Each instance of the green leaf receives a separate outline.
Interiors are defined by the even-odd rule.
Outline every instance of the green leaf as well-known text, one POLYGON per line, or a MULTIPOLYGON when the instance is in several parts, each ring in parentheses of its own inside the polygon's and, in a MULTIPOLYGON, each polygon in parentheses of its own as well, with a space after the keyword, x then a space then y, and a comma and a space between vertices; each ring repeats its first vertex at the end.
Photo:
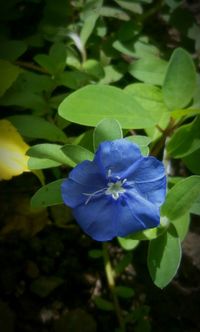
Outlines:
POLYGON ((94 154, 90 151, 81 146, 77 145, 67 144, 61 148, 62 152, 71 160, 76 164, 77 164, 85 160, 89 160, 92 161, 94 157, 94 154))
POLYGON ((189 213, 185 213, 187 214, 183 215, 179 218, 176 218, 178 219, 172 221, 172 223, 174 226, 177 232, 178 236, 179 237, 181 242, 185 239, 185 237, 187 234, 189 229, 190 221, 190 217, 189 213))
POLYGON ((46 297, 55 289, 61 285, 64 281, 64 280, 58 277, 52 276, 44 277, 46 276, 41 276, 41 277, 33 281, 31 285, 31 291, 36 294, 40 296, 42 298, 46 297))
POLYGON ((9 40, 1 43, 0 48, 0 58, 3 59, 11 61, 15 61, 16 60, 26 51, 27 47, 27 45, 21 40, 9 40))
POLYGON ((163 215, 167 216, 170 220, 174 220, 189 212, 192 206, 200 195, 200 176, 191 176, 181 181, 180 181, 169 190, 164 204, 161 209, 162 215, 163 215))
POLYGON ((83 63, 82 68, 86 73, 90 75, 96 79, 100 79, 104 77, 104 71, 103 67, 99 61, 93 59, 89 59, 83 63))
POLYGON ((132 288, 123 286, 117 286, 116 288, 115 286, 115 291, 116 295, 122 298, 128 299, 126 298, 132 298, 135 292, 134 291, 132 288))
POLYGON ((89 85, 69 95, 60 105, 58 111, 60 116, 69 121, 88 126, 96 126, 98 122, 105 118, 113 118, 119 121, 122 127, 126 129, 133 128, 138 129, 152 126, 155 122, 149 115, 149 113, 145 110, 136 102, 132 96, 118 88, 112 86, 98 85, 89 85))
POLYGON ((103 2, 102 0, 98 0, 98 1, 89 2, 85 9, 83 17, 84 21, 83 26, 80 33, 80 38, 84 46, 86 44, 88 39, 92 33, 95 27, 97 19, 98 19, 103 2))
POLYGON ((42 158, 30 157, 28 160, 28 167, 30 170, 45 169, 60 166, 61 164, 61 163, 48 159, 42 158))
POLYGON ((190 210, 190 213, 197 215, 200 215, 200 196, 199 196, 192 206, 190 210))
POLYGON ((125 250, 132 250, 134 249, 139 245, 140 241, 138 240, 132 239, 127 236, 128 237, 119 237, 117 238, 121 247, 125 250))
POLYGON ((137 79, 145 83, 147 83, 155 85, 162 85, 165 77, 165 75, 167 68, 167 62, 157 57, 152 55, 148 56, 133 62, 130 66, 129 71, 130 74, 137 79))
POLYGON ((126 10, 128 10, 133 13, 140 14, 142 14, 143 10, 141 5, 139 3, 135 3, 135 0, 134 2, 132 1, 116 0, 115 1, 118 5, 126 10))
POLYGON ((164 113, 169 111, 164 103, 162 94, 161 89, 155 86, 149 84, 139 83, 134 83, 136 84, 131 84, 127 86, 124 90, 126 92, 132 95, 137 102, 148 112, 149 112, 149 115, 157 124, 161 118, 163 114, 164 113))
POLYGON ((173 53, 170 59, 162 89, 163 93, 164 100, 167 106, 172 110, 175 108, 182 108, 188 105, 192 98, 194 94, 196 85, 196 76, 195 67, 193 61, 191 57, 185 50, 181 48, 177 48, 173 53))
POLYGON ((89 250, 88 254, 90 258, 95 258, 93 259, 100 258, 103 256, 103 251, 101 250, 97 250, 93 249, 95 250, 89 250))
POLYGON ((148 256, 148 268, 152 279, 155 285, 161 289, 168 285, 168 284, 173 278, 178 270, 181 258, 181 249, 180 240, 173 225, 171 225, 168 231, 156 239, 152 240, 149 245, 148 256))
POLYGON ((61 145, 45 143, 43 144, 38 144, 34 146, 33 146, 28 150, 27 154, 32 157, 44 159, 49 159, 65 165, 68 165, 74 168, 75 164, 72 160, 67 157, 65 153, 61 150, 62 146, 61 145))
POLYGON ((103 120, 99 122, 94 130, 93 136, 93 140, 94 150, 96 151, 97 147, 98 149, 99 144, 105 141, 110 141, 123 138, 123 135, 121 127, 118 121, 114 119, 103 119, 103 120))
POLYGON ((34 209, 46 208, 46 207, 54 205, 63 204, 63 200, 61 194, 61 185, 64 180, 65 179, 60 179, 46 185, 42 187, 35 193, 31 199, 31 207, 34 209))
POLYGON ((196 150, 194 150, 196 151, 192 153, 183 158, 183 161, 184 163, 190 171, 194 174, 200 175, 200 166, 199 159, 200 153, 200 149, 196 150))
POLYGON ((50 141, 57 142, 56 141, 65 143, 67 140, 67 138, 63 131, 53 124, 40 117, 35 116, 31 115, 14 115, 16 116, 12 116, 8 117, 8 120, 17 128, 21 135, 32 138, 41 139, 45 139, 50 141))
POLYGON ((184 125, 177 129, 171 138, 167 146, 167 150, 169 154, 170 155, 175 158, 182 158, 188 155, 189 155, 200 148, 200 116, 196 117, 192 123, 185 125, 184 125))
POLYGON ((0 97, 4 95, 4 94, 17 78, 19 74, 21 71, 22 70, 18 67, 5 60, 0 59, 0 78, 1 76, 0 85, 0 97))
POLYGON ((132 142, 137 144, 139 147, 141 151, 141 154, 144 156, 148 156, 149 154, 149 150, 148 145, 151 141, 151 139, 150 138, 146 136, 136 135, 131 135, 133 136, 128 136, 124 138, 132 142))
POLYGON ((134 233, 126 237, 126 238, 139 241, 144 240, 152 240, 162 235, 167 229, 169 225, 169 222, 167 218, 165 217, 161 217, 160 225, 157 227, 134 233))
POLYGON ((113 303, 107 300, 106 300, 99 296, 97 297, 96 295, 93 300, 95 304, 97 307, 98 308, 105 311, 113 311, 114 309, 113 303))
POLYGON ((130 18, 128 14, 124 11, 120 9, 112 7, 105 6, 101 8, 100 13, 101 16, 110 17, 111 17, 124 21, 128 21, 130 18))

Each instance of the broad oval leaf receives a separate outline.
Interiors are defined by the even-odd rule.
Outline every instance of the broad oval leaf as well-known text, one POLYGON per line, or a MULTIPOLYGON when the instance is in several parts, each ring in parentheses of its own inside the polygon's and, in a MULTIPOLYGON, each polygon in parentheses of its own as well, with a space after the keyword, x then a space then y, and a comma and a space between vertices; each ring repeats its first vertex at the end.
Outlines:
POLYGON ((27 137, 40 139, 44 139, 55 142, 57 141, 60 142, 66 142, 67 138, 63 131, 55 125, 51 123, 40 117, 35 116, 31 115, 14 115, 16 116, 12 116, 8 117, 8 119, 18 130, 21 134, 22 135, 27 137))
POLYGON ((63 204, 63 200, 61 194, 61 185, 64 180, 65 179, 60 179, 46 185, 42 187, 35 193, 31 199, 31 207, 34 209, 46 208, 46 207, 54 205, 63 204))
POLYGON ((42 144, 38 144, 30 148, 27 153, 29 156, 44 159, 49 159, 57 162, 61 164, 68 165, 72 167, 76 166, 75 165, 75 163, 64 154, 61 149, 62 147, 61 145, 46 143, 42 144))
POLYGON ((192 123, 184 125, 177 129, 176 131, 171 138, 167 146, 167 150, 170 155, 175 158, 182 158, 188 155, 189 155, 200 148, 200 116, 196 118, 195 119, 192 123))
POLYGON ((94 154, 90 151, 83 147, 78 145, 67 144, 61 148, 62 152, 71 160, 76 164, 77 164, 85 160, 89 160, 92 161, 94 157, 94 154))
POLYGON ((0 59, 0 75, 1 79, 0 84, 0 96, 3 96, 7 89, 9 89, 14 82, 17 78, 21 71, 21 69, 20 68, 5 60, 0 59))
POLYGON ((132 76, 143 82, 155 85, 162 85, 165 77, 165 75, 167 68, 167 62, 155 56, 151 55, 140 59, 136 61, 135 61, 130 65, 129 72, 132 76))
POLYGON ((89 85, 69 95, 60 105, 58 111, 60 116, 69 121, 88 126, 96 126, 103 118, 110 118, 118 120, 122 127, 123 128, 128 129, 133 128, 138 129, 150 127, 155 124, 155 120, 151 118, 151 116, 148 111, 144 109, 136 102, 134 98, 117 87, 102 85, 89 85))
POLYGON ((113 119, 103 119, 103 120, 99 122, 94 130, 93 137, 94 150, 96 150, 101 142, 109 140, 109 141, 123 138, 123 135, 122 130, 120 124, 117 120, 113 119))
POLYGON ((194 94, 196 85, 196 76, 195 67, 191 57, 185 50, 181 48, 177 48, 173 53, 170 59, 162 89, 163 93, 164 100, 167 106, 172 110, 175 108, 181 108, 187 106, 191 100, 194 94))
POLYGON ((60 163, 46 158, 42 158, 30 157, 28 160, 28 168, 31 170, 45 169, 59 166, 62 164, 60 163))
POLYGON ((165 287, 173 278, 178 270, 181 258, 181 249, 180 240, 175 229, 173 225, 171 225, 168 231, 159 237, 149 242, 148 257, 148 268, 152 279, 155 285, 161 289, 165 287))
POLYGON ((164 204, 161 209, 162 215, 163 215, 167 216, 170 220, 174 220, 189 212, 192 206, 200 195, 200 176, 192 176, 180 181, 170 189, 167 195, 166 200, 164 204))

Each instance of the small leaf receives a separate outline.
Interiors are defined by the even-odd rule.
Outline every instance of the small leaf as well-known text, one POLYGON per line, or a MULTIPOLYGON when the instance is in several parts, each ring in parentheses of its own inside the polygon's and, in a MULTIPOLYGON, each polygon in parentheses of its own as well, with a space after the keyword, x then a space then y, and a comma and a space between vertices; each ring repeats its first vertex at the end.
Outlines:
POLYGON ((114 309, 113 303, 109 301, 104 299, 101 297, 95 297, 93 300, 97 307, 98 308, 105 311, 113 311, 114 309))
POLYGON ((75 166, 74 162, 70 159, 63 153, 61 149, 62 147, 61 145, 46 143, 42 144, 38 144, 34 146, 33 146, 28 150, 27 154, 32 157, 44 159, 49 159, 65 165, 68 165, 72 167, 75 166))
POLYGON ((170 220, 174 220, 189 212, 192 206, 200 195, 200 176, 191 176, 181 181, 180 181, 170 189, 168 193, 164 204, 161 209, 162 215, 163 215, 167 216, 170 220))
POLYGON ((200 149, 199 149, 197 150, 196 150, 192 153, 183 158, 183 161, 184 163, 187 167, 193 174, 200 175, 200 166, 199 159, 200 153, 200 149))
POLYGON ((30 157, 28 160, 28 168, 31 170, 46 169, 59 166, 62 164, 60 163, 49 159, 43 158, 30 157))
POLYGON ((8 90, 17 78, 21 71, 22 70, 18 67, 5 60, 0 59, 0 75, 1 79, 0 84, 0 97, 8 90))
POLYGON ((148 145, 151 141, 151 138, 147 137, 148 136, 136 135, 131 135, 133 136, 128 136, 124 138, 130 141, 137 144, 139 147, 141 151, 141 154, 144 156, 148 156, 149 154, 149 150, 148 145))
POLYGON ((89 257, 92 258, 96 258, 94 259, 99 258, 100 258, 104 255, 103 254, 102 250, 97 250, 93 249, 95 250, 90 250, 88 253, 89 257))
POLYGON ((178 270, 181 258, 181 251, 180 240, 173 225, 171 225, 168 231, 156 239, 152 240, 149 245, 148 256, 148 268, 152 279, 155 285, 161 289, 168 285, 168 284, 173 278, 178 270))
POLYGON ((192 98, 194 94, 196 85, 196 76, 195 67, 193 61, 191 57, 185 50, 181 48, 177 48, 172 54, 167 70, 163 85, 163 94, 164 100, 167 106, 172 110, 175 108, 182 108, 188 105, 192 98))
POLYGON ((55 142, 57 141, 60 142, 66 142, 67 138, 63 131, 53 124, 40 117, 35 116, 31 115, 14 115, 16 116, 12 116, 8 117, 8 119, 18 130, 22 135, 27 137, 40 139, 44 139, 55 142))
POLYGON ((162 85, 164 80, 165 75, 167 68, 167 62, 155 56, 151 55, 140 59, 136 61, 135 61, 130 65, 129 72, 132 76, 145 83, 147 83, 155 85, 162 85))
POLYGON ((185 157, 189 155, 200 148, 200 116, 199 116, 195 118, 193 122, 182 126, 177 129, 171 138, 167 146, 167 151, 172 157, 177 158, 181 158, 185 157))
POLYGON ((138 240, 132 239, 127 236, 128 237, 121 238, 123 237, 118 237, 118 241, 119 241, 121 247, 125 250, 132 250, 136 248, 139 244, 140 241, 138 240))
POLYGON ((186 213, 186 214, 177 219, 172 221, 172 223, 174 226, 177 232, 178 236, 179 237, 181 242, 183 241, 188 232, 190 223, 190 217, 189 213, 186 213))
POLYGON ((59 204, 63 204, 63 200, 61 194, 61 185, 64 180, 65 179, 59 179, 44 186, 39 189, 33 196, 31 200, 31 206, 33 209, 37 209, 44 208, 50 206, 59 204))
POLYGON ((200 215, 200 196, 199 196, 192 206, 190 210, 190 213, 198 215, 200 215))
POLYGON ((88 126, 96 126, 98 122, 105 118, 110 118, 118 120, 122 127, 126 129, 134 128, 136 129, 150 127, 157 123, 150 117, 149 112, 145 110, 136 102, 132 96, 118 88, 112 86, 100 85, 89 85, 69 95, 60 105, 58 111, 60 116, 69 121, 88 126))
POLYGON ((108 140, 110 141, 123 138, 123 135, 121 127, 118 121, 114 119, 103 119, 103 120, 99 122, 94 130, 93 137, 94 150, 96 151, 100 143, 101 143, 108 140))
POLYGON ((77 164, 85 160, 89 160, 92 161, 94 157, 94 154, 90 151, 83 147, 78 145, 73 145, 67 144, 61 148, 62 152, 71 160, 76 164, 77 164))

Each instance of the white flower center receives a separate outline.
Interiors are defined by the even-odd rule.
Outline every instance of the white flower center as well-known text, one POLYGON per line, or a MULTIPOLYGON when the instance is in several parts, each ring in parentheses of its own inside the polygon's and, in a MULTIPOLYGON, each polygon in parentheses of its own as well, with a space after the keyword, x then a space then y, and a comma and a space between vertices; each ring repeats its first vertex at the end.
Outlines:
POLYGON ((126 190, 123 188, 123 184, 127 181, 126 180, 125 178, 123 181, 120 180, 116 182, 109 182, 108 185, 107 190, 105 192, 106 195, 111 195, 113 198, 114 199, 116 200, 121 196, 119 195, 125 193, 126 190))
MULTIPOLYGON (((125 179, 121 180, 119 176, 115 176, 116 182, 112 182, 111 179, 110 180, 107 184, 107 187, 102 188, 92 193, 83 193, 83 195, 88 196, 87 201, 86 199, 85 205, 89 203, 89 202, 92 198, 100 196, 104 194, 107 195, 111 195, 114 200, 117 200, 120 196, 122 194, 126 192, 126 190, 123 186, 127 179, 125 179)), ((109 168, 108 173, 108 178, 112 178, 111 177, 111 171, 109 168)))

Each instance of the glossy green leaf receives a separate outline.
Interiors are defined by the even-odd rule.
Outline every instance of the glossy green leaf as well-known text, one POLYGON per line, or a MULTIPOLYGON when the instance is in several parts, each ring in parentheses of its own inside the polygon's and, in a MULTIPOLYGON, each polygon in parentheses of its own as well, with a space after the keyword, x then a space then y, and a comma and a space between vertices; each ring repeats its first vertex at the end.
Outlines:
POLYGON ((34 209, 39 209, 54 205, 63 204, 63 200, 61 194, 61 185, 64 179, 60 179, 46 185, 42 187, 35 193, 31 199, 31 207, 34 209))
POLYGON ((134 83, 136 84, 131 84, 126 87, 124 91, 132 95, 137 102, 147 111, 148 111, 151 118, 155 120, 158 123, 161 118, 162 114, 168 111, 167 107, 164 103, 162 94, 161 89, 157 87, 149 84, 139 83, 134 83))
POLYGON ((123 138, 123 135, 122 130, 120 124, 117 120, 113 119, 103 119, 103 120, 99 122, 94 130, 93 137, 93 141, 94 149, 96 152, 96 150, 101 142, 102 143, 104 141, 110 141, 123 138))
POLYGON ((128 21, 130 18, 128 14, 124 11, 120 9, 113 7, 112 7, 105 6, 101 8, 100 13, 101 16, 110 17, 111 17, 124 21, 128 21))
POLYGON ((148 112, 141 107, 134 99, 132 96, 118 88, 112 86, 98 85, 89 85, 69 95, 61 104, 58 109, 59 115, 69 121, 88 126, 96 126, 103 118, 113 118, 119 121, 123 129, 124 128, 144 128, 152 126, 155 122, 150 116, 148 112))
POLYGON ((179 267, 180 262, 181 258, 181 249, 180 240, 175 229, 173 225, 171 225, 168 231, 159 237, 151 241, 149 245, 148 256, 148 268, 152 279, 155 285, 161 289, 168 285, 173 278, 176 274, 179 267))
POLYGON ((0 59, 0 78, 1 76, 0 85, 0 98, 5 93, 17 78, 19 74, 21 71, 22 70, 18 67, 5 60, 0 59))
POLYGON ((161 209, 162 215, 163 215, 167 216, 170 220, 174 220, 189 212, 192 206, 200 195, 200 176, 192 176, 180 181, 169 190, 164 204, 161 209))
POLYGON ((84 46, 86 44, 88 39, 92 33, 95 27, 97 19, 98 19, 103 2, 103 0, 96 0, 98 1, 93 1, 89 2, 86 6, 86 8, 82 16, 82 17, 84 21, 80 34, 80 38, 84 46))
POLYGON ((104 71, 103 67, 99 61, 93 59, 89 59, 83 63, 82 68, 86 73, 90 75, 96 79, 100 79, 104 77, 104 71))
POLYGON ((59 166, 62 164, 53 160, 42 158, 30 157, 28 160, 28 168, 31 170, 46 169, 59 166))
POLYGON ((118 240, 121 247, 125 250, 132 250, 134 249, 139 245, 140 241, 138 240, 132 239, 127 236, 128 237, 118 237, 118 240))
POLYGON ((184 163, 187 167, 193 174, 200 175, 200 161, 199 163, 200 157, 200 149, 199 149, 197 150, 196 150, 192 153, 183 158, 183 161, 184 163))
POLYGON ((171 138, 167 146, 167 151, 172 157, 177 158, 182 158, 188 155, 189 155, 200 148, 200 117, 199 115, 192 123, 185 125, 182 126, 178 128, 171 138))
POLYGON ((29 156, 44 159, 49 159, 65 165, 68 165, 72 167, 76 165, 75 164, 71 159, 67 157, 65 153, 61 150, 62 146, 61 145, 45 143, 43 144, 38 144, 30 148, 27 153, 29 156))
POLYGON ((155 56, 151 55, 135 61, 130 65, 129 69, 129 73, 134 77, 143 82, 155 85, 162 85, 164 80, 167 67, 167 62, 155 56))
POLYGON ((27 137, 39 139, 43 139, 55 142, 57 141, 59 142, 63 142, 63 143, 67 141, 67 138, 63 131, 60 129, 55 125, 40 117, 35 116, 31 115, 14 115, 16 116, 12 116, 8 117, 8 119, 18 130, 21 134, 22 135, 27 137))
POLYGON ((190 217, 189 213, 185 213, 187 214, 183 215, 179 218, 176 218, 178 219, 172 221, 172 223, 174 226, 177 232, 178 236, 179 237, 181 242, 183 241, 188 232, 190 223, 190 217))
POLYGON ((62 152, 71 160, 76 164, 77 164, 85 160, 89 160, 92 161, 94 157, 94 154, 90 151, 79 145, 77 145, 67 144, 61 148, 62 152))
POLYGON ((190 210, 190 213, 197 215, 200 215, 200 194, 199 196, 192 206, 190 210))
POLYGON ((124 138, 132 142, 137 144, 139 147, 142 155, 144 156, 148 156, 149 152, 148 144, 152 141, 151 140, 150 138, 146 136, 136 135, 131 135, 133 136, 128 136, 124 138))
POLYGON ((163 94, 164 100, 167 106, 172 110, 175 108, 181 108, 187 106, 191 100, 194 94, 196 85, 196 76, 195 67, 193 61, 191 57, 185 50, 181 48, 174 49, 174 51, 170 59, 166 74, 164 81, 162 91, 163 89, 163 94))

